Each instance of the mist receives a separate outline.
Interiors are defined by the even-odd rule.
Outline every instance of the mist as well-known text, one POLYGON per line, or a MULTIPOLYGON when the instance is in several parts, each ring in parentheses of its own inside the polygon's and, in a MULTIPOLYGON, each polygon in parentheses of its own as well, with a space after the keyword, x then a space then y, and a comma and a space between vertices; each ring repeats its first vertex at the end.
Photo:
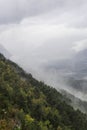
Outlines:
MULTIPOLYGON (((6 48, 6 49, 11 55, 10 59, 15 62, 19 64, 26 72, 30 73, 37 79, 43 81, 48 84, 58 89, 64 89, 70 92, 76 96, 82 99, 86 100, 86 93, 84 96, 84 92, 78 91, 67 84, 67 78, 65 77, 78 77, 79 79, 79 74, 75 73, 76 69, 75 68, 76 60, 78 59, 77 55, 80 54, 78 53, 87 49, 87 18, 86 14, 87 10, 87 1, 85 0, 78 0, 74 1, 70 0, 63 1, 65 0, 54 0, 56 1, 50 0, 51 1, 47 0, 42 1, 38 0, 5 0, 1 0, 0 3, 0 44, 6 48), (73 60, 76 55, 77 59, 73 60), (64 64, 65 66, 61 68, 64 64)), ((81 79, 85 78, 85 74, 81 79)))

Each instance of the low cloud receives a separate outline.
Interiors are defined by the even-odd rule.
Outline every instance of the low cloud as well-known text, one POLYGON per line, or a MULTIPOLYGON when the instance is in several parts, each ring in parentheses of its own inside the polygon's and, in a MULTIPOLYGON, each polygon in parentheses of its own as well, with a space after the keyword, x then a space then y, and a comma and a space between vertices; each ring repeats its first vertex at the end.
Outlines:
POLYGON ((74 47, 71 48, 77 52, 81 51, 85 49, 87 49, 87 39, 86 39, 79 41, 75 42, 74 47))
POLYGON ((16 62, 23 67, 26 71, 30 72, 35 76, 42 80, 46 79, 45 81, 47 80, 47 76, 51 78, 46 81, 55 86, 56 85, 57 87, 56 76, 54 80, 53 77, 49 76, 50 75, 45 76, 45 74, 43 66, 46 64, 63 59, 68 59, 80 51, 86 49, 87 47, 87 16, 86 11, 87 13, 87 1, 85 0, 78 0, 74 1, 72 0, 58 0, 52 1, 54 0, 46 0, 40 1, 42 0, 0 0, 0 44, 2 44, 12 55, 11 59, 16 62))

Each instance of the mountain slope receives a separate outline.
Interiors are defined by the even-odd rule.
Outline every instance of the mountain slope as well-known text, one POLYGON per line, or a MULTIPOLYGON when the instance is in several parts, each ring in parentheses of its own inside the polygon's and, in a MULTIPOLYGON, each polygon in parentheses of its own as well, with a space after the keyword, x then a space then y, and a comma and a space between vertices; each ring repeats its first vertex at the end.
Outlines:
POLYGON ((82 111, 83 113, 87 113, 87 102, 85 101, 83 101, 77 97, 76 97, 73 95, 64 90, 61 90, 62 96, 63 94, 65 98, 66 96, 66 100, 67 98, 71 100, 68 100, 68 103, 76 109, 78 109, 82 111))
POLYGON ((67 101, 64 96, 63 96, 55 89, 48 86, 41 82, 39 82, 33 78, 31 74, 28 74, 23 71, 19 66, 12 62, 8 60, 1 54, 0 55, 0 130, 86 130, 87 128, 87 116, 79 111, 79 110, 76 111, 69 105, 65 102, 67 101))

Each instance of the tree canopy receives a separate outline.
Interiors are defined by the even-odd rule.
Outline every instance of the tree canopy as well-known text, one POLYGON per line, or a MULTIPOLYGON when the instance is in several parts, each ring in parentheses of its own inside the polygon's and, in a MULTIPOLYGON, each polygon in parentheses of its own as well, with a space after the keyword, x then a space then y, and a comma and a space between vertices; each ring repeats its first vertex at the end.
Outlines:
POLYGON ((21 68, 16 64, 11 61, 7 60, 1 53, 0 56, 0 130, 86 130, 87 128, 87 116, 78 110, 74 110, 71 106, 67 104, 67 102, 61 94, 55 89, 47 85, 42 82, 40 82, 33 78, 31 74, 28 74, 21 68))

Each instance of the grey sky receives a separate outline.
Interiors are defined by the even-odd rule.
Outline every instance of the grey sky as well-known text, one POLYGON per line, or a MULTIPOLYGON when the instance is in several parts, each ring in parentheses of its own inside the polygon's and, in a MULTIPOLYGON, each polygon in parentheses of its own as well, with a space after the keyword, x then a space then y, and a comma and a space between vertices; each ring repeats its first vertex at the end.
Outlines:
POLYGON ((29 64, 32 70, 36 63, 36 67, 42 63, 45 62, 52 60, 56 60, 62 58, 67 58, 71 56, 81 50, 87 48, 86 42, 87 40, 87 1, 85 0, 0 0, 0 43, 5 46, 8 51, 12 54, 14 59, 18 62, 19 62, 28 68, 29 64))
MULTIPOLYGON (((72 21, 76 20, 75 19, 75 17, 78 22, 77 17, 79 18, 80 22, 84 19, 86 19, 87 1, 85 0, 74 0, 76 1, 70 0, 54 0, 56 1, 52 0, 0 0, 0 22, 1 24, 6 23, 12 23, 19 22, 23 19, 27 17, 34 16, 43 15, 49 13, 50 16, 52 16, 52 15, 56 17, 57 20, 59 16, 60 18, 60 15, 65 16, 67 21, 67 17, 72 17, 72 21)), ((71 20, 69 19, 68 19, 69 21, 71 20)), ((64 17, 63 18, 64 20, 64 17)))
POLYGON ((36 77, 44 81, 45 79, 46 83, 59 87, 58 86, 58 76, 54 76, 52 71, 52 75, 48 73, 47 75, 46 72, 45 73, 43 66, 48 63, 52 63, 53 61, 57 61, 64 58, 69 58, 77 53, 82 50, 87 49, 87 0, 0 0, 0 44, 2 44, 9 52, 12 55, 11 59, 16 62, 20 65, 26 70, 30 72, 36 77))
MULTIPOLYGON (((43 0, 45 1, 37 0, 0 0, 0 22, 2 23, 6 23, 17 22, 26 17, 38 15, 49 12, 50 11, 56 9, 54 8, 58 8, 63 7, 64 3, 64 1, 62 0, 54 0, 56 1, 50 0, 43 0)), ((61 10, 60 8, 59 10, 61 10)))

